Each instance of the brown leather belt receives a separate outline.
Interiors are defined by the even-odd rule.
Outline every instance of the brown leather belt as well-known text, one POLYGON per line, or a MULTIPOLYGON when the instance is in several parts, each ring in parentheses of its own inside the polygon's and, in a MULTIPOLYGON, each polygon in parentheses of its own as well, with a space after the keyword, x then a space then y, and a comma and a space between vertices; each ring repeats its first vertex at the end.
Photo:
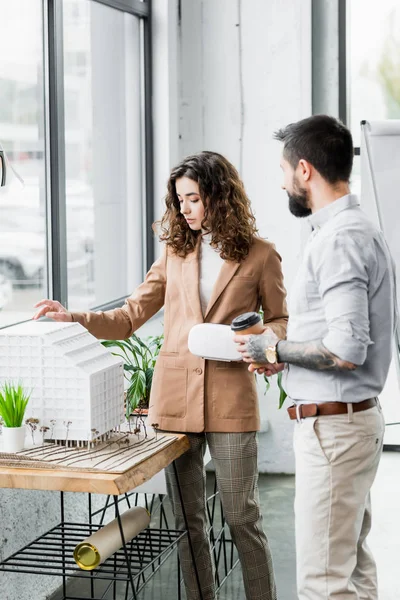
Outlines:
MULTIPOLYGON (((347 403, 337 402, 327 402, 323 403, 320 403, 292 405, 287 409, 290 419, 295 420, 299 418, 301 419, 309 417, 335 415, 348 413, 348 408, 347 403)), ((371 408, 377 405, 377 398, 371 398, 357 403, 352 403, 353 412, 363 411, 371 408)))

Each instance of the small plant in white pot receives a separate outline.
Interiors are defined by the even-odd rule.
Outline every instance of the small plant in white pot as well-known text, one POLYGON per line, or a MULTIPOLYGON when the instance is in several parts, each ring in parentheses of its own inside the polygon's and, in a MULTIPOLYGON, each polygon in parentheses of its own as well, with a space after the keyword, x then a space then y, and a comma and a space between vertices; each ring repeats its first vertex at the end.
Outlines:
POLYGON ((15 385, 11 383, 5 383, 0 389, 0 414, 3 424, 2 430, 3 446, 4 452, 13 453, 23 450, 26 430, 24 423, 24 417, 29 398, 31 393, 27 394, 21 384, 15 385))

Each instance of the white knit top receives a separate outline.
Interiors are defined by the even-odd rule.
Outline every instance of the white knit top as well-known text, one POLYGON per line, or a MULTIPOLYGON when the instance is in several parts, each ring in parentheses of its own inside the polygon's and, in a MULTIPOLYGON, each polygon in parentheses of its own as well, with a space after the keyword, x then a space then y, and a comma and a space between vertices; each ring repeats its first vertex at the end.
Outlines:
POLYGON ((221 269, 224 260, 220 257, 219 250, 211 247, 211 234, 206 234, 202 236, 200 255, 200 277, 199 284, 200 298, 202 311, 204 316, 212 294, 213 289, 221 269))

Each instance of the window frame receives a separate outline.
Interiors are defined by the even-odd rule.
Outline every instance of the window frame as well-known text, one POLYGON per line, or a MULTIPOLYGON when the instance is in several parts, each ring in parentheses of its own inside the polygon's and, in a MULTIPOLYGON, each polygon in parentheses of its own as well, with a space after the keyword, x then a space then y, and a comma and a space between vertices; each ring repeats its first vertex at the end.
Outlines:
MULTIPOLYGON (((349 30, 348 23, 348 0, 336 0, 337 32, 337 54, 335 58, 337 73, 337 97, 336 116, 347 126, 349 126, 349 81, 347 76, 348 68, 348 34, 349 30)), ((320 0, 312 0, 312 105, 312 113, 317 114, 320 110, 323 93, 321 86, 318 57, 321 53, 324 41, 321 37, 319 27, 322 17, 327 16, 328 6, 320 0)), ((357 146, 354 149, 354 156, 360 156, 360 147, 357 146)), ((332 67, 332 63, 328 66, 332 67)))
MULTIPOLYGON (((63 48, 63 21, 62 0, 45 0, 43 14, 44 47, 45 51, 45 97, 46 145, 47 237, 47 287, 50 297, 68 306, 67 242, 65 171, 65 142, 63 48)), ((144 228, 142 250, 143 262, 142 266, 143 276, 154 260, 154 250, 151 229, 154 218, 154 183, 152 112, 152 58, 151 27, 151 0, 89 0, 138 17, 142 23, 141 50, 143 135, 143 224, 144 228)), ((125 298, 109 299, 106 304, 90 308, 98 310, 104 308, 110 309, 122 305, 125 298)))

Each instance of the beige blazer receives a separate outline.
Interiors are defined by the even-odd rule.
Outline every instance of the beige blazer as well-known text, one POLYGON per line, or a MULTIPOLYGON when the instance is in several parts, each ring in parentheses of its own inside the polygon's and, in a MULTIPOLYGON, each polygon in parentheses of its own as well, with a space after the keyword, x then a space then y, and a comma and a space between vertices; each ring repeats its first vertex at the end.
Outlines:
POLYGON ((259 429, 259 410, 254 374, 249 373, 247 364, 209 361, 193 355, 188 350, 188 333, 195 324, 204 322, 230 324, 233 318, 244 312, 264 310, 264 321, 272 327, 280 338, 285 337, 288 318, 280 257, 272 243, 256 238, 247 257, 242 263, 227 261, 223 264, 204 317, 201 309, 199 293, 199 244, 194 252, 184 258, 179 258, 167 248, 151 268, 145 280, 127 300, 124 307, 101 313, 73 313, 73 318, 82 324, 96 337, 104 339, 126 339, 164 306, 164 342, 158 358, 153 379, 149 411, 149 423, 158 423, 160 429, 183 432, 238 432, 253 431, 259 429))

